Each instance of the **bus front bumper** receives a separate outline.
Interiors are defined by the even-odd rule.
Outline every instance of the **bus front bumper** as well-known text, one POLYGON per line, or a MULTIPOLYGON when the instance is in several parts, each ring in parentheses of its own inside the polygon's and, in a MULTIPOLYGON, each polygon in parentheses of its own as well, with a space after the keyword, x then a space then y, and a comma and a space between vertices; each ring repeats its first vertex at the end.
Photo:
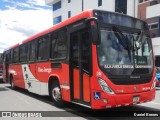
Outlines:
POLYGON ((127 106, 135 104, 138 104, 151 101, 155 98, 155 92, 156 90, 154 89, 146 92, 139 93, 127 94, 108 94, 101 91, 102 92, 98 91, 98 92, 93 90, 92 92, 92 96, 91 107, 93 109, 103 109, 117 107, 127 106))

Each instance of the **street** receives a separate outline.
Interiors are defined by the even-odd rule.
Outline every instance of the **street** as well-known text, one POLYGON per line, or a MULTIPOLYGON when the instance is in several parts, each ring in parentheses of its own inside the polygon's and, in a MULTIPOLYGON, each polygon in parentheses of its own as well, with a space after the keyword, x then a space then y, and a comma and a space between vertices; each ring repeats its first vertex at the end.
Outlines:
MULTIPOLYGON (((101 115, 103 117, 107 117, 106 113, 109 112, 115 113, 115 117, 113 118, 112 116, 112 119, 119 119, 117 118, 116 117, 116 113, 121 112, 119 113, 124 113, 129 114, 126 112, 130 111, 130 112, 134 111, 141 112, 151 112, 149 111, 156 113, 156 111, 160 111, 160 88, 157 88, 156 96, 155 100, 150 102, 137 105, 109 109, 102 111, 93 111, 88 108, 87 108, 77 105, 70 103, 66 103, 66 106, 63 108, 58 108, 54 106, 49 96, 41 96, 31 93, 28 92, 28 91, 18 88, 14 90, 11 89, 9 84, 3 84, 0 84, 0 110, 1 112, 6 111, 27 111, 25 112, 33 111, 37 112, 42 111, 48 111, 43 113, 47 115, 47 113, 48 112, 48 115, 56 116, 56 119, 67 120, 73 119, 74 120, 76 116, 76 119, 101 119, 101 115)), ((159 117, 151 117, 148 119, 154 118, 154 120, 157 119, 159 119, 159 117)), ((123 120, 128 118, 124 116, 123 120)), ((133 118, 129 118, 131 119, 136 117, 129 116, 133 118)), ((143 117, 140 118, 143 119, 143 117)))

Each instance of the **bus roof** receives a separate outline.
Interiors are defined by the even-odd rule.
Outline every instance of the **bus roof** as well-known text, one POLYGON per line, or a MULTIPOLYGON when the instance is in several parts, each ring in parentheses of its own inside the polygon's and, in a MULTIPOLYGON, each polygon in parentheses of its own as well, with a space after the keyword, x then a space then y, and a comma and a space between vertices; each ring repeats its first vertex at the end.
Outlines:
POLYGON ((49 33, 60 28, 73 23, 76 21, 80 20, 84 18, 88 18, 93 16, 93 12, 92 11, 94 10, 89 9, 91 10, 87 10, 72 17, 60 23, 55 25, 50 28, 36 34, 22 41, 21 42, 14 45, 4 50, 4 52, 11 49, 23 44, 33 40, 39 37, 49 33))

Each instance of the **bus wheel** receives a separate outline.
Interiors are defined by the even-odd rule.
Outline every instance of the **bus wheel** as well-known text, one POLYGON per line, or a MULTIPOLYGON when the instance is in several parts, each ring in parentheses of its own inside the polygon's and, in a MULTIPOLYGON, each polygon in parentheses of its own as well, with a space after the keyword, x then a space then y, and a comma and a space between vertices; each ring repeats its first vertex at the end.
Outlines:
POLYGON ((11 75, 10 80, 11 88, 14 89, 15 89, 15 86, 13 81, 13 77, 11 75))
POLYGON ((57 80, 52 83, 50 91, 52 100, 55 105, 55 106, 59 107, 63 107, 64 105, 62 98, 62 96, 60 86, 58 81, 57 80))

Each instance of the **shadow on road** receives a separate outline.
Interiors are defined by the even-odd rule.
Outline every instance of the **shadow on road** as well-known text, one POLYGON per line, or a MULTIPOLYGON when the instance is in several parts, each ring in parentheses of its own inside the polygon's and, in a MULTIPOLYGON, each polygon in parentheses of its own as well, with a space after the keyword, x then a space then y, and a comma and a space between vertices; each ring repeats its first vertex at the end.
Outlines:
MULTIPOLYGON (((129 119, 131 120, 135 118, 137 120, 138 118, 139 117, 134 117, 134 113, 157 113, 155 112, 160 111, 160 109, 151 108, 149 107, 136 105, 123 107, 113 108, 102 110, 92 110, 88 108, 81 106, 70 103, 66 103, 64 108, 61 108, 65 111, 68 111, 66 112, 72 114, 68 116, 72 117, 72 115, 78 117, 82 117, 88 119, 107 119, 115 120, 118 119, 126 119, 128 120, 128 117, 132 117, 130 118, 129 119)), ((50 105, 54 106, 54 104, 52 102, 50 97, 48 96, 42 96, 32 93, 31 93, 26 90, 20 88, 16 88, 15 91, 20 93, 23 94, 28 95, 26 96, 31 97, 43 102, 44 102, 50 105)), ((149 116, 148 120, 152 120, 154 118, 154 120, 159 120, 159 117, 150 117, 149 116)), ((144 120, 143 119, 147 120, 147 118, 145 117, 140 117, 140 120, 144 120)), ((61 113, 62 115, 63 117, 63 113, 61 113)), ((8 88, 12 89, 9 87, 8 87, 8 88)), ((67 115, 66 117, 68 117, 67 115)))

